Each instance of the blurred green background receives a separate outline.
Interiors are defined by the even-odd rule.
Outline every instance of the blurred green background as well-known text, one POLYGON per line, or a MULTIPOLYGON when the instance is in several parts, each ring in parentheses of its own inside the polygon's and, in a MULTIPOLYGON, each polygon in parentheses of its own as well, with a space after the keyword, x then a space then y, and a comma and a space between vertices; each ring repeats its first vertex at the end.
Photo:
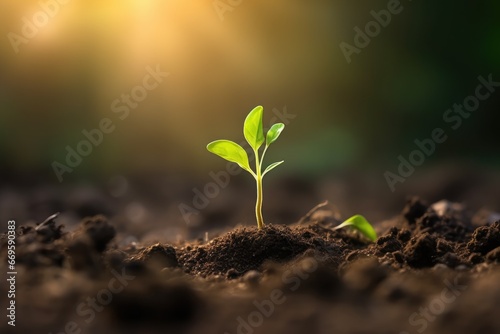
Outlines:
MULTIPOLYGON (((48 182, 58 182, 51 165, 55 160, 64 163, 67 145, 73 148, 83 139, 82 131, 97 128, 102 118, 110 118, 116 127, 65 180, 84 179, 115 174, 165 172, 207 176, 207 171, 220 169, 222 162, 207 152, 204 145, 217 138, 243 140, 242 125, 245 116, 255 105, 264 105, 267 125, 276 112, 286 112, 295 116, 268 157, 286 159, 283 171, 315 175, 353 169, 379 174, 397 167, 397 157, 414 149, 413 140, 427 138, 434 127, 444 127, 442 118, 444 111, 474 92, 478 76, 491 74, 500 82, 500 3, 496 1, 402 1, 403 10, 348 64, 339 46, 342 41, 353 45, 356 25, 362 29, 373 18, 369 11, 386 9, 389 1, 244 1, 223 13, 223 21, 211 1, 163 0, 75 0, 53 7, 54 1, 6 0, 0 4, 0 143, 0 156, 4 180, 11 175, 36 175, 48 182), (122 120, 111 109, 112 102, 142 83, 147 67, 157 67, 171 74, 122 120), (30 19, 43 8, 43 2, 56 13, 15 53, 8 33, 21 34, 24 17, 30 19)), ((453 133, 429 160, 434 161, 471 161, 496 167, 499 163, 498 138, 500 95, 498 91, 453 133)))

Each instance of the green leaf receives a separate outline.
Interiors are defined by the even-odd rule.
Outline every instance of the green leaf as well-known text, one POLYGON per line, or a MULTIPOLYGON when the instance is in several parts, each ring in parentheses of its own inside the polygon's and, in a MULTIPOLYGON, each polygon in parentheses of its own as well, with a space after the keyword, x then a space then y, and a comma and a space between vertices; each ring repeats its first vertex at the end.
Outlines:
POLYGON ((263 106, 257 106, 249 113, 245 120, 244 125, 244 134, 245 138, 250 145, 256 152, 264 142, 263 126, 262 122, 263 114, 263 106))
POLYGON ((266 140, 266 145, 268 146, 270 145, 277 140, 281 133, 285 127, 286 126, 282 123, 276 123, 271 127, 267 133, 266 140))
POLYGON ((249 165, 249 161, 248 156, 245 150, 238 144, 228 140, 217 140, 212 142, 207 145, 207 150, 214 154, 219 156, 228 161, 236 163, 242 168, 246 170, 252 174, 254 174, 249 165))
POLYGON ((377 235, 371 224, 362 216, 360 215, 355 215, 348 219, 338 226, 334 228, 334 230, 342 228, 348 226, 355 228, 357 230, 363 235, 373 242, 377 241, 377 235))
POLYGON ((281 162, 277 162, 273 163, 266 168, 262 175, 262 177, 268 173, 270 171, 278 166, 284 162, 285 161, 279 161, 281 162))

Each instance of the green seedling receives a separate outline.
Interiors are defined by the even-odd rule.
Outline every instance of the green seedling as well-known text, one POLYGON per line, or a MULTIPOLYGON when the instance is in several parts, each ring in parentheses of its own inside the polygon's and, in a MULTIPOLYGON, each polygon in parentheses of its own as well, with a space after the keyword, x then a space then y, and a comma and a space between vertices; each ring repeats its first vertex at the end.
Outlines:
POLYGON ((263 177, 270 171, 285 161, 281 161, 270 164, 263 172, 262 168, 264 157, 270 145, 276 141, 285 127, 284 123, 276 123, 270 128, 265 136, 262 122, 263 114, 263 106, 257 106, 247 116, 244 123, 244 136, 254 153, 255 157, 255 172, 250 166, 248 155, 244 148, 236 143, 228 140, 217 140, 210 143, 207 146, 208 151, 217 155, 228 161, 238 164, 244 170, 251 174, 256 181, 257 189, 257 196, 255 212, 258 228, 260 229, 264 226, 264 221, 262 213, 263 197, 263 177), (259 155, 259 150, 265 142, 265 145, 261 155, 259 155))
POLYGON ((345 221, 341 224, 335 227, 334 230, 346 227, 351 227, 360 232, 360 233, 374 243, 377 239, 377 235, 371 224, 361 215, 355 215, 345 221))

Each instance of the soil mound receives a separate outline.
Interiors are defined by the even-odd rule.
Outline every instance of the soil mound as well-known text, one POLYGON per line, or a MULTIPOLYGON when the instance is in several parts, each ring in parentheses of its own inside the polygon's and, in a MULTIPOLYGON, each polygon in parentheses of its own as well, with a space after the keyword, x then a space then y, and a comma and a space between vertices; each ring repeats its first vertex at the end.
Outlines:
MULTIPOLYGON (((204 276, 215 275, 225 275, 229 278, 236 278, 251 270, 258 270, 266 262, 284 263, 312 248, 321 247, 315 240, 311 231, 276 225, 266 225, 263 229, 251 228, 240 228, 215 239, 204 245, 194 246, 188 246, 180 250, 179 262, 187 273, 204 276)), ((320 240, 318 236, 314 235, 320 240)))

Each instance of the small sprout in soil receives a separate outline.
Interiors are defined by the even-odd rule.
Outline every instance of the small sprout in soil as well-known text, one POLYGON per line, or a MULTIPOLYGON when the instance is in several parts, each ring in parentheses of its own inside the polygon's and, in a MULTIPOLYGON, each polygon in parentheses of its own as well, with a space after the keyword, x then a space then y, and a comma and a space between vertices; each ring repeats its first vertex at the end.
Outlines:
POLYGON ((374 243, 377 239, 377 235, 371 224, 361 215, 355 215, 345 221, 341 224, 335 227, 334 230, 339 229, 345 227, 351 227, 355 229, 360 232, 360 233, 374 243))
POLYGON ((236 143, 228 140, 216 140, 207 145, 207 150, 231 162, 237 163, 240 167, 249 173, 255 178, 257 186, 256 214, 257 224, 259 229, 263 228, 264 222, 262 213, 263 195, 263 177, 270 171, 285 161, 274 162, 270 165, 262 172, 262 166, 264 157, 270 145, 276 141, 285 127, 284 123, 276 123, 268 131, 265 137, 264 133, 262 120, 263 116, 263 106, 257 106, 247 116, 244 123, 244 136, 255 154, 255 171, 250 167, 248 155, 244 148, 236 143), (259 157, 259 150, 265 141, 265 147, 259 157))

